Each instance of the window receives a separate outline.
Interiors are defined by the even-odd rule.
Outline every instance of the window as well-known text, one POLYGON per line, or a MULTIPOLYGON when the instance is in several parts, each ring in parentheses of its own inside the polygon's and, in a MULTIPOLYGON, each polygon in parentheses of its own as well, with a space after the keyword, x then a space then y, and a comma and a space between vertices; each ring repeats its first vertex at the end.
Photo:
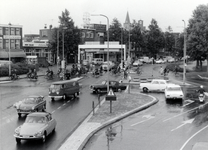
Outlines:
POLYGON ((15 49, 15 40, 11 40, 11 48, 14 49, 15 49))
POLYGON ((9 28, 5 28, 5 35, 10 35, 9 32, 9 28))
POLYGON ((9 49, 9 40, 5 40, 6 42, 6 49, 9 49))
POLYGON ((17 49, 20 49, 20 40, 16 40, 16 43, 15 44, 17 49))
POLYGON ((1 26, 0 29, 0 35, 3 35, 3 30, 1 26))
POLYGON ((20 29, 18 28, 16 28, 16 35, 20 35, 20 29))
POLYGON ((0 49, 3 49, 3 41, 4 40, 0 39, 0 49))
POLYGON ((153 84, 159 84, 159 82, 157 81, 153 81, 153 84))
POLYGON ((15 35, 15 28, 11 28, 11 35, 15 35))

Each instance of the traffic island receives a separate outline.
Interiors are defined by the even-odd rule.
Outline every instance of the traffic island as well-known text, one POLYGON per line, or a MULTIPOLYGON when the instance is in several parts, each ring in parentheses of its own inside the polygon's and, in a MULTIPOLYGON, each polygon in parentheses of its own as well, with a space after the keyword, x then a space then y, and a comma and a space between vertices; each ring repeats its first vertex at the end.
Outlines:
POLYGON ((105 99, 102 101, 100 107, 99 105, 95 108, 94 113, 92 112, 72 134, 59 149, 60 150, 82 150, 91 137, 96 133, 107 126, 114 123, 135 113, 145 109, 157 103, 158 101, 157 99, 151 96, 144 94, 140 93, 138 90, 132 89, 131 94, 125 93, 127 92, 119 93, 115 93, 117 98, 116 101, 112 101, 112 111, 110 114, 110 101, 105 101, 105 99))

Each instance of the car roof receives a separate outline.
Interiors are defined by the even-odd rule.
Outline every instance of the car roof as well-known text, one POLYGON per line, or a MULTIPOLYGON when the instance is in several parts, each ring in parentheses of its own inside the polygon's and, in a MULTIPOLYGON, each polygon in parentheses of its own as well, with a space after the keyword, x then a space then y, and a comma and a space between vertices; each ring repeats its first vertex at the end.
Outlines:
POLYGON ((35 113, 31 113, 26 116, 45 116, 51 113, 45 112, 33 112, 35 113))
POLYGON ((81 80, 79 79, 81 78, 73 78, 75 79, 66 80, 53 82, 52 84, 60 84, 71 83, 77 81, 81 80))
POLYGON ((43 97, 40 95, 32 95, 28 96, 28 98, 34 98, 43 97))

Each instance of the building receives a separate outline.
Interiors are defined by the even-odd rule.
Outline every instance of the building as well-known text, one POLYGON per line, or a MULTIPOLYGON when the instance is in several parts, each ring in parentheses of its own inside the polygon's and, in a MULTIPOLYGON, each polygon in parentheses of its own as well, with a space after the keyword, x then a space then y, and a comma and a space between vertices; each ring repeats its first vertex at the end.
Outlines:
POLYGON ((23 50, 22 40, 23 40, 22 33, 22 26, 20 25, 14 25, 10 24, 6 25, 4 24, 0 24, 0 59, 3 60, 9 60, 9 56, 11 59, 11 61, 16 62, 20 62, 24 60, 26 56, 26 55, 23 50))
POLYGON ((48 41, 52 39, 52 35, 54 31, 51 25, 49 29, 45 26, 45 28, 39 30, 39 34, 25 34, 24 36, 23 47, 25 52, 27 56, 35 56, 33 55, 40 57, 45 57, 47 61, 51 62, 52 60, 53 62, 53 57, 51 51, 48 50, 48 41))
POLYGON ((104 36, 106 33, 106 25, 100 24, 90 24, 90 26, 88 26, 88 28, 81 29, 81 43, 82 44, 78 45, 78 63, 82 63, 82 60, 89 60, 89 62, 91 62, 93 58, 103 58, 105 62, 106 60, 107 62, 107 55, 108 49, 109 51, 109 60, 114 61, 121 61, 121 59, 126 60, 126 46, 122 44, 122 45, 115 41, 116 42, 109 42, 109 49, 108 48, 108 42, 106 41, 104 41, 104 36))

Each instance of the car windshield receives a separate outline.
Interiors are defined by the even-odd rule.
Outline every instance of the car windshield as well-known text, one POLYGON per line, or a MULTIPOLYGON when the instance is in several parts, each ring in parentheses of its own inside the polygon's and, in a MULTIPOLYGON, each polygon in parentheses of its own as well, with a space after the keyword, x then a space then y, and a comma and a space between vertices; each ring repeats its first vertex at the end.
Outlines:
POLYGON ((28 104, 36 104, 38 101, 37 102, 38 98, 30 97, 31 98, 27 98, 23 100, 23 103, 28 104))
POLYGON ((52 89, 59 90, 61 87, 61 85, 54 85, 56 84, 52 85, 51 84, 50 89, 52 89))
POLYGON ((105 85, 106 83, 106 81, 102 81, 102 83, 100 84, 105 85))
POLYGON ((181 91, 181 88, 179 87, 168 87, 167 90, 170 91, 181 91))
POLYGON ((46 121, 45 117, 39 116, 28 116, 25 121, 25 123, 46 123, 46 121))

